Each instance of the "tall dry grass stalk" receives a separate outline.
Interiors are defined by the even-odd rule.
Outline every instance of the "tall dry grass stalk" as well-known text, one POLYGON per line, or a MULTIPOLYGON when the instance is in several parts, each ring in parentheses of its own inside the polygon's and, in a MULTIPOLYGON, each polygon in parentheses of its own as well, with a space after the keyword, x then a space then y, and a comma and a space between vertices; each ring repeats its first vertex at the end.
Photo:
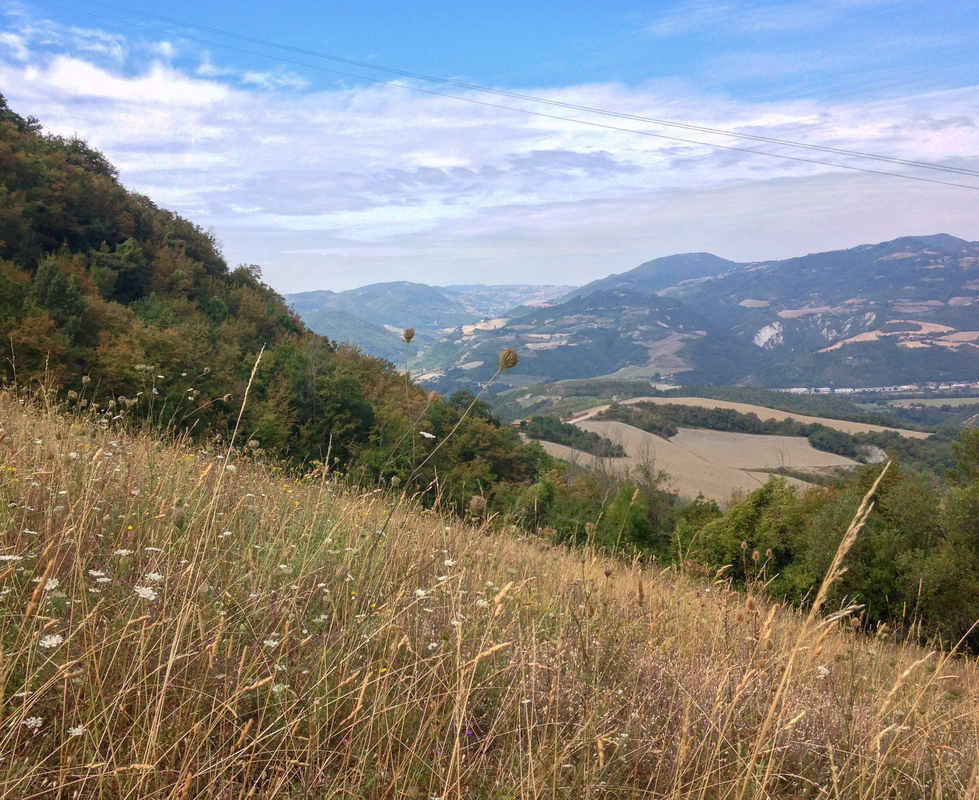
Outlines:
POLYGON ((22 798, 308 798, 565 798, 976 797, 979 744, 979 673, 971 659, 927 653, 882 631, 865 631, 840 614, 806 616, 734 593, 723 580, 708 581, 511 535, 491 535, 377 492, 359 495, 338 477, 293 475, 238 448, 222 452, 120 432, 104 419, 73 417, 9 397, 0 401, 0 796, 22 798))

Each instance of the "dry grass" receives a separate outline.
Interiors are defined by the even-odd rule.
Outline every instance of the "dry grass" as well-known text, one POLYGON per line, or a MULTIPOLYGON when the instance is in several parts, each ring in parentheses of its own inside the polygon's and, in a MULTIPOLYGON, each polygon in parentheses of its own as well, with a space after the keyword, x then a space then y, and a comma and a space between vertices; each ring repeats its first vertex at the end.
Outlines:
POLYGON ((122 433, 102 424, 0 399, 0 615, 0 693, 0 796, 24 798, 348 797, 353 798, 551 798, 976 797, 979 673, 971 660, 929 654, 852 624, 852 618, 814 620, 731 592, 723 581, 698 583, 672 572, 464 526, 381 493, 361 493, 328 475, 294 478, 263 462, 122 433))

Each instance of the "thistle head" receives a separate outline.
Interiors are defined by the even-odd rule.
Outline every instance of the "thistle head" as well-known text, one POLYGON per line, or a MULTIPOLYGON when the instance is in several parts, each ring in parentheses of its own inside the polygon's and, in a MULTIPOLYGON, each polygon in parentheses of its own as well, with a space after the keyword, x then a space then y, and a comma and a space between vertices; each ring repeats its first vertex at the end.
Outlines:
POLYGON ((505 370, 511 369, 517 365, 519 361, 518 355, 514 349, 508 347, 503 350, 500 355, 499 365, 500 369, 505 370))
POLYGON ((403 332, 403 338, 406 343, 410 343, 413 339, 415 335, 415 330, 412 328, 406 328, 403 332))

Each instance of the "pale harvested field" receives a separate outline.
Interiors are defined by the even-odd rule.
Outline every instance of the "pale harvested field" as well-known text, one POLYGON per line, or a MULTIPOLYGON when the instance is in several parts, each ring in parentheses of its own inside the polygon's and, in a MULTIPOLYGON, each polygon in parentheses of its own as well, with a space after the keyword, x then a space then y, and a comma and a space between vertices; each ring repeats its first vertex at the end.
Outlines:
MULTIPOLYGON (((666 471, 671 477, 667 488, 676 490, 684 499, 693 499, 700 493, 726 507, 733 495, 750 492, 762 486, 769 478, 768 470, 783 466, 801 470, 854 465, 855 461, 816 450, 804 439, 796 437, 763 436, 682 429, 678 435, 668 440, 620 422, 586 421, 577 424, 583 429, 596 432, 623 446, 628 454, 627 458, 607 459, 597 466, 619 470, 651 463, 654 469, 666 471)), ((596 466, 594 457, 561 445, 541 441, 542 446, 553 456, 588 466, 596 466)), ((788 477, 789 484, 801 487, 808 486, 805 482, 788 477)))
POLYGON ((739 469, 770 469, 782 466, 794 469, 817 469, 841 466, 850 467, 858 464, 854 460, 813 448, 805 438, 770 435, 755 435, 682 428, 669 441, 711 462, 739 469))
MULTIPOLYGON (((819 423, 831 428, 852 434, 870 432, 892 431, 908 438, 927 438, 930 434, 923 432, 904 430, 869 424, 801 415, 755 405, 703 398, 662 398, 640 397, 622 401, 622 404, 650 403, 655 404, 678 404, 711 408, 731 409, 746 414, 753 413, 763 420, 774 419, 780 421, 791 418, 801 423, 819 423)), ((609 407, 606 405, 593 408, 576 416, 569 421, 576 424, 594 416, 609 407)))

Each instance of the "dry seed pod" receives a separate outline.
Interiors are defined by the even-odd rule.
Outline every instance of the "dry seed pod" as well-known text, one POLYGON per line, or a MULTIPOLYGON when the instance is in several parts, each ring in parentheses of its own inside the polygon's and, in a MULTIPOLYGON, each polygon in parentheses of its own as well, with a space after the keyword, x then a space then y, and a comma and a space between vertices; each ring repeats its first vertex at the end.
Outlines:
POLYGON ((518 355, 514 349, 508 347, 501 352, 499 365, 501 370, 508 370, 518 365, 519 360, 518 355))
POLYGON ((473 515, 479 515, 487 508, 487 499, 481 495, 473 495, 469 503, 469 509, 473 515))
POLYGON ((406 328, 403 332, 403 338, 406 343, 410 343, 413 339, 415 335, 415 330, 412 328, 406 328))

